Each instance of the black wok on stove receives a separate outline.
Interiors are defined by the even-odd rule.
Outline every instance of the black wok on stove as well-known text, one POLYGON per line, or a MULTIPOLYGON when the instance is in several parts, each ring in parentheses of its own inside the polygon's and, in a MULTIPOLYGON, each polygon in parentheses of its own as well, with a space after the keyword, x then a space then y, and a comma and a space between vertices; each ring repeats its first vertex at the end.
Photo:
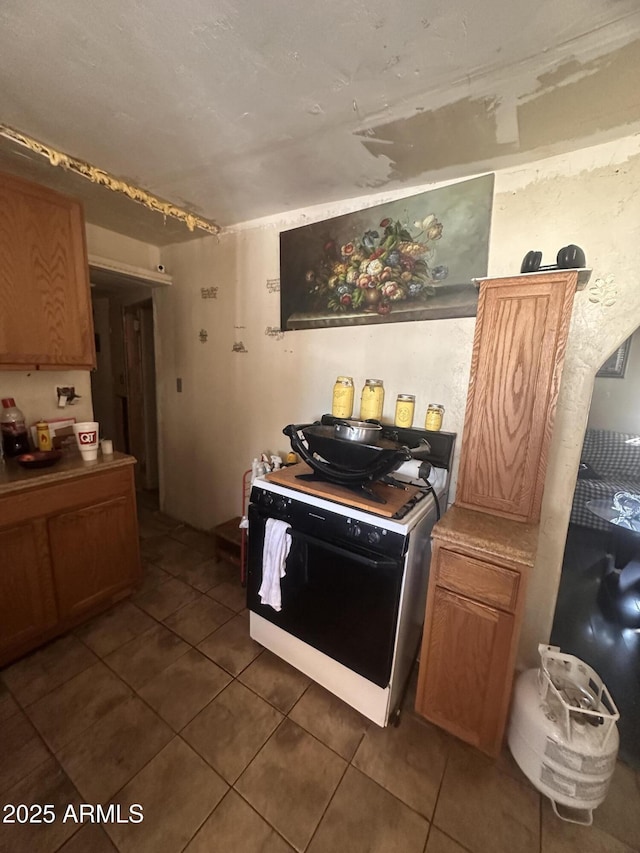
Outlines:
POLYGON ((400 443, 381 438, 372 443, 367 444, 336 437, 333 426, 315 423, 299 425, 289 424, 282 432, 289 437, 292 449, 322 478, 342 485, 356 487, 381 479, 395 470, 404 462, 413 458, 411 451, 400 443))

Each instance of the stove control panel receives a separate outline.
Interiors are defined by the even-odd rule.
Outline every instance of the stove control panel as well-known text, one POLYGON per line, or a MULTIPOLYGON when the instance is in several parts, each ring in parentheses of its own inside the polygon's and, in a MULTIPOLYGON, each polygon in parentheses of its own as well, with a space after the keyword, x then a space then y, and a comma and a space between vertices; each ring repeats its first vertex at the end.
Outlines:
POLYGON ((368 551, 391 556, 402 556, 405 552, 407 543, 405 535, 387 529, 379 524, 371 524, 340 513, 331 512, 291 497, 282 495, 254 486, 251 493, 251 502, 263 516, 275 518, 289 523, 293 530, 314 538, 355 547, 363 551, 368 551))
POLYGON ((357 540, 372 545, 376 545, 380 543, 383 536, 387 536, 387 531, 365 524, 347 519, 347 526, 346 531, 348 536, 352 539, 357 540))
POLYGON ((267 491, 259 492, 261 496, 260 502, 266 509, 271 507, 280 512, 284 512, 287 507, 287 499, 282 496, 273 494, 273 493, 267 491))

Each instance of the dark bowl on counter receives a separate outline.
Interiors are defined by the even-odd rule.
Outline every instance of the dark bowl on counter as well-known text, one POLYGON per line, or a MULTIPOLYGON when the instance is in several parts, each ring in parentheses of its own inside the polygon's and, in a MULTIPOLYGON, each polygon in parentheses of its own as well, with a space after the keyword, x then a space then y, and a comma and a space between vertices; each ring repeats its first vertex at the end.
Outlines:
POLYGON ((17 457, 17 462, 22 466, 26 468, 42 468, 51 466, 57 462, 62 456, 61 450, 51 450, 49 451, 35 451, 23 454, 17 457))

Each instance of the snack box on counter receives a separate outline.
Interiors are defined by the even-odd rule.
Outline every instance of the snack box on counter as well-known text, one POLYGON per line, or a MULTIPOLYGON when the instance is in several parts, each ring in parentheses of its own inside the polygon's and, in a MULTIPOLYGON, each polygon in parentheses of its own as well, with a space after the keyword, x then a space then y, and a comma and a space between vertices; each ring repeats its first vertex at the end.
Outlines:
MULTIPOLYGON (((71 418, 55 419, 46 421, 49 427, 52 448, 58 448, 65 445, 68 440, 70 444, 75 444, 75 440, 72 427, 76 421, 76 417, 71 418)), ((32 424, 29 429, 31 440, 34 448, 38 448, 38 442, 36 424, 32 424)))

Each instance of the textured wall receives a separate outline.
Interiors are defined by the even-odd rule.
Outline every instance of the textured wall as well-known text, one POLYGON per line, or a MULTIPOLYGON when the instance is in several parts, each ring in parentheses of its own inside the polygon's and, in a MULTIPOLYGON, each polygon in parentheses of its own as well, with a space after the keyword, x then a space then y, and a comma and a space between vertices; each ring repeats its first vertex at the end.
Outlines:
MULTIPOLYGON (((445 429, 462 433, 474 323, 472 318, 349 328, 289 332, 281 338, 267 333, 279 324, 278 295, 267 285, 279 272, 278 231, 392 198, 388 195, 302 211, 290 217, 250 223, 219 239, 209 238, 163 250, 162 258, 175 283, 173 288, 154 293, 158 322, 159 399, 164 447, 164 504, 167 511, 205 529, 239 511, 241 477, 254 455, 264 449, 287 450, 281 429, 286 423, 311 420, 329 409, 335 375, 352 374, 358 387, 368 376, 383 378, 387 392, 384 417, 391 420, 396 393, 415 393, 419 418, 430 399, 445 403, 445 429), (218 287, 215 299, 201 299, 201 288, 218 287), (175 393, 177 376, 183 378, 183 394, 175 393), (199 341, 200 328, 209 332, 206 344, 199 341), (232 352, 241 341, 246 352, 232 352)), ((534 662, 537 643, 549 639, 573 490, 595 373, 604 359, 640 323, 640 243, 637 232, 640 219, 640 138, 631 137, 496 174, 489 271, 490 275, 515 274, 528 249, 541 249, 546 263, 552 262, 559 248, 573 241, 584 248, 593 273, 589 287, 576 295, 542 510, 539 557, 530 584, 521 651, 522 661, 534 662)))

